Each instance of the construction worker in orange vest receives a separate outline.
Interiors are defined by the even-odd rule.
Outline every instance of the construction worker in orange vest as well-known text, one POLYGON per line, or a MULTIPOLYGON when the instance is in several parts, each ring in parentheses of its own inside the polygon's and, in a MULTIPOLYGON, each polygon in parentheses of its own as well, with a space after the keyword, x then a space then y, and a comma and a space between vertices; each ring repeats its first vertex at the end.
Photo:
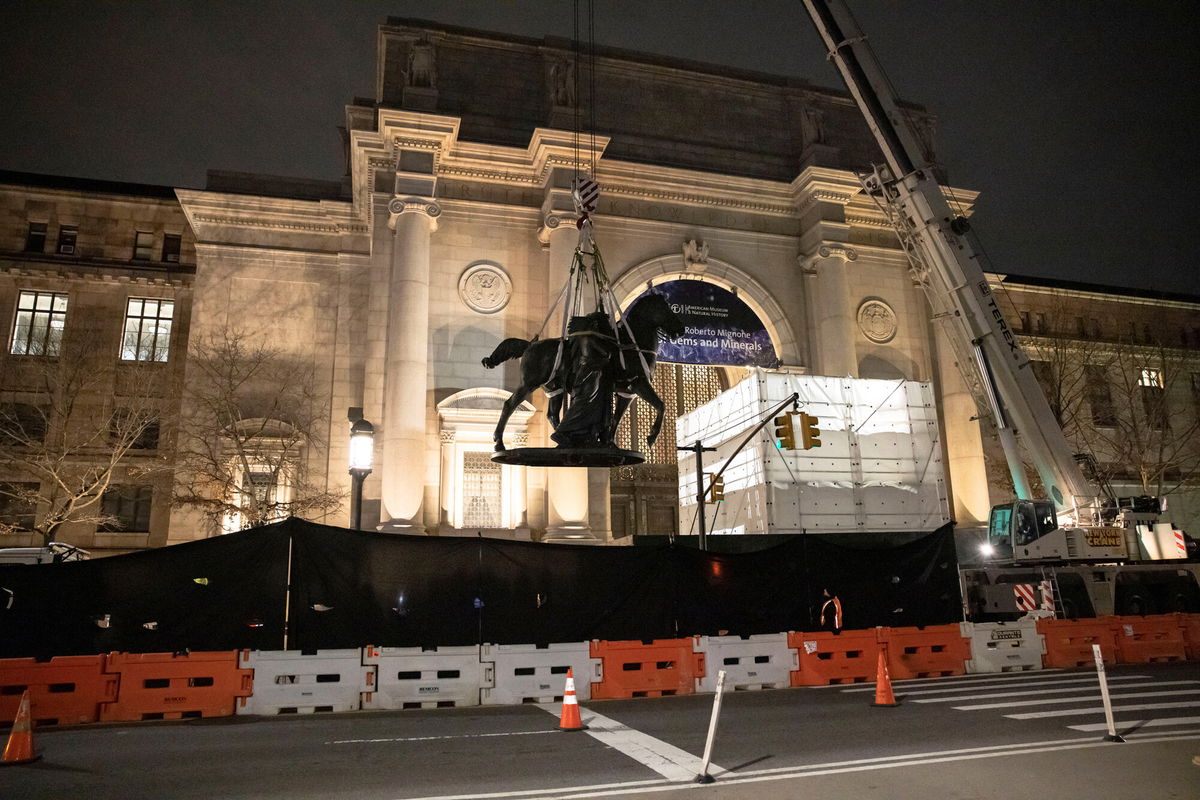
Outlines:
POLYGON ((827 587, 823 592, 823 597, 826 598, 821 608, 820 615, 820 623, 823 628, 839 635, 842 628, 842 609, 840 601, 836 594, 832 594, 827 587))

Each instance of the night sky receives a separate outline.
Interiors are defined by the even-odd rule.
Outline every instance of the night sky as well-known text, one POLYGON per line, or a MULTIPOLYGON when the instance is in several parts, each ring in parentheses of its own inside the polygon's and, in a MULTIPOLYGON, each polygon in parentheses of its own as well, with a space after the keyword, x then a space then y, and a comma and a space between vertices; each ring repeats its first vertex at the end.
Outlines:
MULTIPOLYGON (((939 153, 954 185, 981 191, 975 225, 996 271, 1200 294, 1195 265, 1200 227, 1191 216, 1200 186, 1196 147, 1200 107, 1198 3, 1139 0, 974 0, 848 0, 902 97, 925 105, 937 115, 939 153)), ((390 14, 532 37, 573 35, 573 4, 565 0, 389 1, 141 0, 3 0, 0 11, 0 169, 201 188, 208 168, 330 179, 342 176, 338 125, 351 98, 374 94, 375 30, 390 14)), ((595 0, 596 43, 811 80, 821 85, 842 87, 799 0, 595 0)))

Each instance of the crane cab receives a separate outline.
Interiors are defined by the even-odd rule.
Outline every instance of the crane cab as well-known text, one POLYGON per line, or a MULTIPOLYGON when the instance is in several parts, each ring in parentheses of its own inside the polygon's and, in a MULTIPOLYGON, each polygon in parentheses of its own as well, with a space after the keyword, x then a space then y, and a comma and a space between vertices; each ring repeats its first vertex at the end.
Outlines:
POLYGON ((1013 560, 1014 554, 1026 550, 1041 538, 1059 529, 1054 504, 1048 501, 1017 500, 1010 503, 993 506, 989 516, 988 540, 994 560, 1013 560))

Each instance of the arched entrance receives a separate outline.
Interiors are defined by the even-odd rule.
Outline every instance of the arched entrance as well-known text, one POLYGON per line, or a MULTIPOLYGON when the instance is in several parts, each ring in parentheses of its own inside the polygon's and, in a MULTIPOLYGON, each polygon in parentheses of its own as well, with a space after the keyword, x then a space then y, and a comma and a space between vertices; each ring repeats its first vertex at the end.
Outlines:
POLYGON ((676 419, 706 403, 747 375, 745 369, 701 365, 660 363, 656 369, 654 385, 666 408, 661 433, 653 448, 645 449, 645 438, 653 421, 653 410, 639 402, 634 403, 618 428, 616 442, 621 448, 641 450, 648 458, 642 465, 613 468, 610 476, 612 533, 615 539, 631 535, 668 535, 678 531, 678 457, 676 449, 676 419))
POLYGON ((685 264, 681 256, 662 256, 627 270, 613 286, 625 309, 647 289, 664 293, 689 325, 688 345, 660 349, 654 384, 665 405, 664 425, 655 446, 646 451, 645 438, 653 421, 653 410, 636 401, 618 428, 617 445, 646 452, 647 460, 640 466, 613 468, 610 479, 612 532, 615 539, 635 535, 668 535, 678 532, 678 457, 676 449, 676 418, 703 405, 749 374, 746 365, 773 366, 779 359, 794 359, 795 341, 778 303, 753 280, 732 265, 716 262, 685 264), (760 346, 755 357, 754 342, 760 346))

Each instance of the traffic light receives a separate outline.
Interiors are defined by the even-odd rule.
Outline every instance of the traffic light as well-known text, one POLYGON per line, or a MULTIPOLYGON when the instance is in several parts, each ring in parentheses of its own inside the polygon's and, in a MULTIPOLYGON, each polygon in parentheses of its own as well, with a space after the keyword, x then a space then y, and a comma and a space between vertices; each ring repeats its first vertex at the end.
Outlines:
POLYGON ((796 450, 795 436, 792 418, 796 412, 788 412, 774 419, 775 429, 775 438, 779 449, 796 450))
POLYGON ((724 481, 723 476, 707 474, 710 476, 709 498, 708 502, 715 503, 722 501, 725 497, 724 492, 724 481))
POLYGON ((802 446, 806 450, 821 446, 820 436, 821 432, 818 426, 818 418, 801 412, 800 415, 800 423, 802 446))

